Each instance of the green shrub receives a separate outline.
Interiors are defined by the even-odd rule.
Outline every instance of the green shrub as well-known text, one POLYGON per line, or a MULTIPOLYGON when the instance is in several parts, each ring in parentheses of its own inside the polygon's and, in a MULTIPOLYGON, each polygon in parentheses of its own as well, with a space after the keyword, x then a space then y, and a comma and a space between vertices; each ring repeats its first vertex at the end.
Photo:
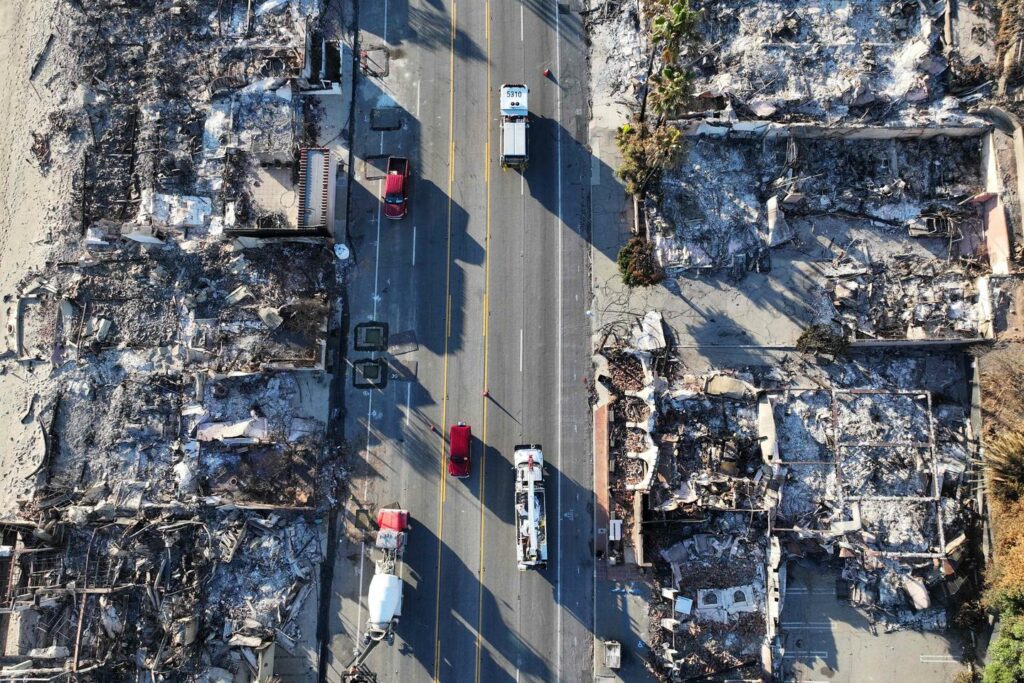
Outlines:
POLYGON ((681 53, 683 47, 693 44, 696 40, 699 14, 690 8, 688 0, 656 0, 653 4, 652 11, 653 17, 652 22, 651 43, 662 48, 662 58, 665 63, 672 63, 676 61, 681 53))
POLYGON ((667 64, 660 72, 652 74, 650 78, 649 105, 654 112, 664 117, 671 118, 678 115, 683 107, 689 102, 692 94, 692 81, 690 73, 667 64))
POLYGON ((620 249, 617 259, 619 270, 625 284, 630 287, 639 286, 650 286, 656 284, 664 279, 664 273, 655 260, 652 243, 640 237, 634 237, 620 249))
POLYGON ((983 683, 1024 683, 1024 617, 1018 616, 1009 618, 1003 620, 997 639, 989 647, 989 662, 983 673, 983 683))

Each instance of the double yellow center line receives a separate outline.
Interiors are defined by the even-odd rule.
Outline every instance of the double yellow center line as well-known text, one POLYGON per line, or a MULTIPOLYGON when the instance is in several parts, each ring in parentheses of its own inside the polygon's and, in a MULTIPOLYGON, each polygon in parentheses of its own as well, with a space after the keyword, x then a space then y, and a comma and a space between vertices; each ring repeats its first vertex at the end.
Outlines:
POLYGON ((451 300, 451 262, 453 203, 452 194, 454 182, 455 156, 454 121, 454 90, 455 50, 457 15, 457 1, 452 0, 450 44, 449 99, 449 149, 447 191, 448 202, 447 223, 446 290, 445 316, 442 411, 440 442, 440 493, 438 497, 438 541, 436 573, 437 577, 435 590, 434 677, 435 682, 439 681, 440 665, 440 638, 439 627, 440 623, 441 581, 441 569, 443 550, 444 504, 446 489, 445 444, 444 431, 447 420, 449 343, 452 311, 451 300))
MULTIPOLYGON (((479 682, 481 673, 484 576, 484 541, 487 432, 489 345, 488 340, 489 318, 489 252, 491 232, 491 115, 492 111, 491 82, 491 13, 490 0, 485 0, 487 111, 484 163, 485 195, 485 226, 484 263, 485 277, 482 313, 483 361, 481 456, 479 460, 479 493, 480 531, 478 585, 478 615, 476 631, 475 681, 479 682)), ((447 423, 449 341, 452 315, 451 290, 453 191, 455 172, 454 102, 455 45, 457 33, 457 0, 452 0, 450 38, 449 99, 449 154, 447 190, 448 202, 446 278, 446 298, 443 387, 442 404, 442 432, 440 440, 440 491, 438 507, 438 526, 437 577, 435 594, 434 681, 440 681, 441 644, 440 640, 441 570, 443 552, 444 504, 446 492, 446 473, 444 429, 447 423)))

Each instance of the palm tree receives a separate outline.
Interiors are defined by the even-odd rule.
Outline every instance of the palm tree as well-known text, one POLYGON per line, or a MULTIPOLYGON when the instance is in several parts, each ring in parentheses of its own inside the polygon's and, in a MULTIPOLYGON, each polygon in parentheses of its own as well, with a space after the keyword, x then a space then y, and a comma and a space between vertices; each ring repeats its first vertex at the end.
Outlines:
POLYGON ((689 41, 694 35, 699 14, 691 9, 688 0, 677 0, 667 7, 665 12, 654 18, 652 24, 652 43, 664 45, 663 58, 664 63, 674 62, 678 58, 681 45, 684 40, 689 41))
POLYGON ((651 92, 652 100, 651 105, 655 112, 664 117, 670 118, 677 114, 680 108, 685 105, 691 93, 691 81, 689 72, 667 64, 660 72, 651 76, 651 92))

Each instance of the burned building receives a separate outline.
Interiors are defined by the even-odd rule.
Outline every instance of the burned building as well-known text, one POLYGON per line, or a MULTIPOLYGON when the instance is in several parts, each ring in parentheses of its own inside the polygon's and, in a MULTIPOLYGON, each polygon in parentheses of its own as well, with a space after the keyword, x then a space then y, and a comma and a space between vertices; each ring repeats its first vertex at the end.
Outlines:
POLYGON ((77 69, 78 92, 61 116, 52 117, 45 140, 81 162, 64 218, 69 227, 47 269, 24 277, 12 302, 3 369, 30 378, 35 392, 21 422, 37 434, 18 443, 24 481, 0 509, 4 569, 0 583, 0 632, 4 633, 2 681, 34 676, 54 680, 267 680, 276 658, 302 656, 318 597, 314 585, 324 550, 318 516, 331 502, 335 469, 327 455, 326 339, 337 283, 332 249, 336 156, 317 138, 324 105, 340 91, 340 47, 323 39, 320 0, 209 1, 178 0, 166 3, 67 3, 58 13, 72 40, 67 53, 77 69), (320 150, 314 169, 307 166, 309 148, 320 150))
POLYGON ((962 585, 971 580, 965 550, 976 516, 974 493, 975 446, 962 391, 935 378, 955 375, 957 368, 913 357, 893 357, 883 365, 838 365, 833 374, 802 385, 785 372, 765 368, 698 375, 682 372, 663 341, 669 335, 648 332, 663 322, 655 311, 635 323, 632 333, 607 347, 605 369, 598 379, 609 390, 609 458, 613 522, 628 528, 621 541, 608 544, 613 565, 626 561, 651 568, 658 596, 651 604, 652 651, 657 668, 671 680, 722 675, 755 677, 779 675, 789 646, 785 620, 788 570, 814 562, 839 576, 847 602, 885 629, 945 629, 962 585))

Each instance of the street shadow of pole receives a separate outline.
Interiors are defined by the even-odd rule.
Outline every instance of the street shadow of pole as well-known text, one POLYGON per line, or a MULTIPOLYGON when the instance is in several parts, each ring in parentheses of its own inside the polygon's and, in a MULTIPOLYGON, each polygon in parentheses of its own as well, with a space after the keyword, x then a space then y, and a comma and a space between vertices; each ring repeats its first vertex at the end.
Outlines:
POLYGON ((491 396, 487 396, 488 401, 496 407, 517 424, 521 425, 521 421, 505 408, 501 403, 491 396))

